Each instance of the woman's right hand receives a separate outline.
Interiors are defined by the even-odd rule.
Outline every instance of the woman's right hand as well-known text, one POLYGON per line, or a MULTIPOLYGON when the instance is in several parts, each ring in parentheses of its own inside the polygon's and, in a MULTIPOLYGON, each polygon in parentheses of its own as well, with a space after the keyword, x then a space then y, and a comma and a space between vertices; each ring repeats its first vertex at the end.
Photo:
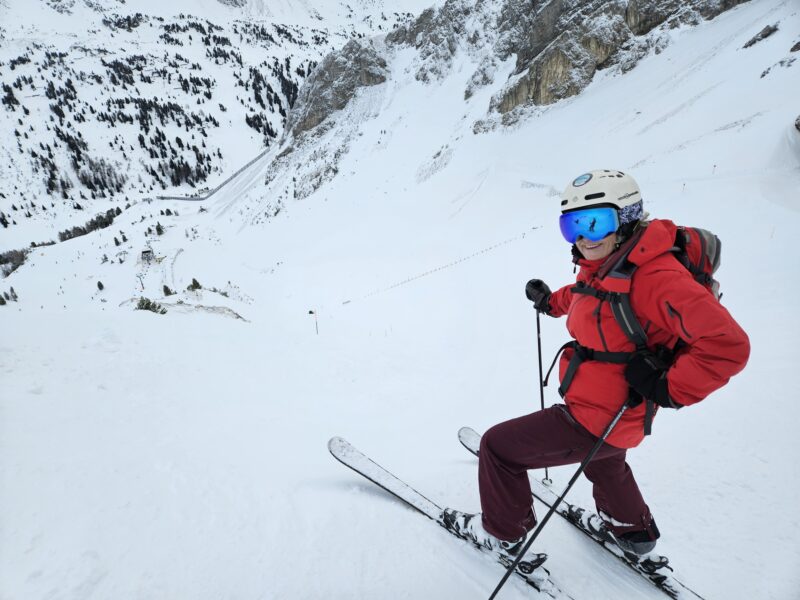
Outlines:
POLYGON ((551 293, 550 288, 541 279, 531 279, 526 285, 525 292, 528 299, 534 303, 534 307, 539 311, 549 315, 550 310, 549 301, 551 293))

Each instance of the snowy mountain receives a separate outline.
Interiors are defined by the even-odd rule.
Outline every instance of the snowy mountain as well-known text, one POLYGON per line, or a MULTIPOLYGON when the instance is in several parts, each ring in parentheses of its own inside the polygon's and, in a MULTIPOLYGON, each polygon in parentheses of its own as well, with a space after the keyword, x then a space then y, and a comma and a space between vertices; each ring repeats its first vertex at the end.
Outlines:
MULTIPOLYGON (((722 301, 751 337, 752 355, 746 371, 701 404, 657 417, 653 435, 627 456, 662 533, 658 548, 703 598, 792 599, 800 583, 800 521, 793 503, 800 489, 792 354, 800 327, 791 261, 800 202, 799 6, 791 0, 732 2, 445 2, 435 8, 403 4, 399 27, 382 34, 379 4, 244 2, 172 3, 185 18, 154 2, 26 3, 3 0, 1 76, 21 105, 0 107, 5 138, 1 210, 17 224, 0 229, 0 252, 18 250, 0 287, 0 598, 486 598, 502 574, 496 565, 333 461, 325 448, 330 436, 342 435, 436 502, 463 510, 479 510, 475 463, 455 439, 461 425, 480 429, 539 408, 535 320, 522 288, 532 276, 560 286, 574 278, 568 247, 556 226, 559 191, 580 172, 619 167, 637 178, 652 216, 711 229, 723 240, 722 301), (91 199, 54 128, 87 143, 86 156, 129 175, 121 192, 91 199), (144 149, 137 139, 140 123, 98 121, 110 101, 130 97, 129 116, 138 97, 181 108, 181 126, 154 111, 144 149), (161 188, 148 170, 175 153, 191 159, 190 137, 212 164, 205 181, 161 188), (48 142, 75 198, 48 195, 28 151, 48 142), (72 110, 61 126, 39 67, 72 110), (111 82, 112 61, 130 65, 135 83, 111 82), (128 32, 126 19, 104 26, 102 18, 140 12, 143 20, 128 32), (262 114, 275 136, 242 123, 249 114, 262 114), (280 83, 280 71, 298 89, 290 111, 280 83), (27 139, 14 137, 24 106, 31 112, 27 139), (217 191, 204 200, 157 199, 196 193, 205 186, 217 191), (259 106, 249 65, 265 78, 259 106), (189 114, 216 118, 185 131, 189 114), (214 82, 211 101, 193 62, 214 82), (215 64, 214 48, 243 56, 215 64), (277 42, 266 42, 247 32, 262 26, 277 42), (168 65, 178 52, 189 64, 168 65), (9 65, 27 52, 32 62, 9 65)), ((660 598, 658 593, 562 522, 551 521, 532 551, 547 552, 552 577, 575 599, 660 598)), ((542 320, 544 360, 566 340, 563 320, 542 320)), ((591 487, 581 479, 569 497, 591 508, 591 487)), ((536 598, 527 586, 511 581, 502 598, 536 598)), ((555 489, 562 489, 574 469, 551 469, 555 489)), ((560 401, 548 388, 547 404, 560 401)))
POLYGON ((282 3, 205 1, 176 3, 55 0, 36 2, 13 0, 0 5, 0 80, 3 92, 0 134, 9 142, 0 153, 6 169, 0 188, 0 218, 6 230, 26 221, 40 225, 10 236, 28 242, 46 242, 55 224, 71 214, 71 225, 81 225, 96 213, 158 195, 201 196, 271 145, 282 133, 285 119, 307 74, 322 57, 351 39, 383 32, 411 17, 411 13, 390 12, 380 3, 357 3, 354 8, 343 3, 282 3))

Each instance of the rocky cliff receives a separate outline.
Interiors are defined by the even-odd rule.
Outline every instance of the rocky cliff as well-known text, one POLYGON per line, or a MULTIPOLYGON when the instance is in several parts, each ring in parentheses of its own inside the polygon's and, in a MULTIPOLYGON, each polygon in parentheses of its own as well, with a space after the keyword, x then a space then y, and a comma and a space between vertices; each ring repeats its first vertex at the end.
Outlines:
POLYGON ((623 71, 632 68, 638 60, 652 50, 658 51, 664 40, 654 30, 660 27, 671 28, 686 24, 693 25, 713 17, 744 0, 589 0, 555 0, 545 3, 537 10, 537 4, 518 0, 508 0, 509 9, 503 14, 512 16, 512 20, 500 20, 497 29, 514 32, 513 44, 498 48, 499 53, 513 53, 517 55, 515 75, 506 87, 495 99, 494 107, 503 113, 525 103, 548 104, 579 93, 588 85, 597 70, 617 66, 623 71), (531 10, 525 13, 525 5, 531 6, 531 10), (514 23, 517 15, 523 16, 514 23))
POLYGON ((412 47, 417 50, 416 79, 429 82, 446 76, 457 52, 462 51, 476 55, 479 65, 464 92, 467 99, 480 87, 496 83, 498 64, 511 58, 516 62, 513 73, 493 97, 489 110, 506 113, 525 104, 546 105, 580 93, 591 81, 597 71, 613 67, 623 72, 633 68, 642 57, 653 51, 659 52, 667 42, 664 30, 684 25, 693 25, 710 18, 746 0, 447 0, 441 7, 424 11, 418 18, 390 32, 385 39, 384 57, 371 45, 355 41, 327 58, 309 80, 303 93, 304 100, 290 119, 294 133, 308 130, 345 105, 359 87, 382 82, 386 76, 386 62, 392 49, 412 47))
POLYGON ((329 54, 309 78, 308 84, 303 87, 297 99, 297 103, 287 120, 287 129, 296 135, 314 128, 332 113, 345 107, 358 88, 380 84, 387 80, 386 60, 376 51, 373 40, 351 40, 339 51, 329 54))

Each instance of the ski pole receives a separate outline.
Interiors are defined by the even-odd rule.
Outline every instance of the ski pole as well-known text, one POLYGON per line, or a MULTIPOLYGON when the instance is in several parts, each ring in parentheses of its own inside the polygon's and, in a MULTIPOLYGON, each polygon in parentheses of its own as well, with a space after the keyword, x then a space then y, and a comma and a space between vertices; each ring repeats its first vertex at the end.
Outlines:
POLYGON ((565 489, 558 498, 552 505, 547 513, 517 556, 488 599, 493 600, 521 561, 523 557, 549 520, 559 505, 576 481, 610 434, 628 408, 628 399, 625 402, 606 428, 604 432, 589 452, 567 485, 565 489))
MULTIPOLYGON (((540 322, 540 317, 541 311, 537 309, 536 312, 537 339, 538 347, 539 382, 541 406, 541 410, 544 410, 544 393, 542 357, 541 329, 540 322)), ((547 485, 552 484, 552 480, 549 478, 548 467, 545 467, 545 477, 542 481, 547 485)))

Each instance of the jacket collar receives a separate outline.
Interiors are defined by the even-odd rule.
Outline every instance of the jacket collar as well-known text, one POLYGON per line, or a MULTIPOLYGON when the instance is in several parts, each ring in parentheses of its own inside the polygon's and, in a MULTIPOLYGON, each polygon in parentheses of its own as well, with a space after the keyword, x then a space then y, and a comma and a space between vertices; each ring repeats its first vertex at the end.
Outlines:
POLYGON ((619 265, 620 261, 624 259, 638 267, 663 254, 670 251, 674 246, 678 227, 670 220, 654 220, 643 224, 637 228, 631 237, 620 245, 618 249, 606 258, 594 260, 590 260, 580 257, 580 253, 575 249, 576 264, 580 265, 583 276, 588 277, 596 275, 602 280, 619 265))

